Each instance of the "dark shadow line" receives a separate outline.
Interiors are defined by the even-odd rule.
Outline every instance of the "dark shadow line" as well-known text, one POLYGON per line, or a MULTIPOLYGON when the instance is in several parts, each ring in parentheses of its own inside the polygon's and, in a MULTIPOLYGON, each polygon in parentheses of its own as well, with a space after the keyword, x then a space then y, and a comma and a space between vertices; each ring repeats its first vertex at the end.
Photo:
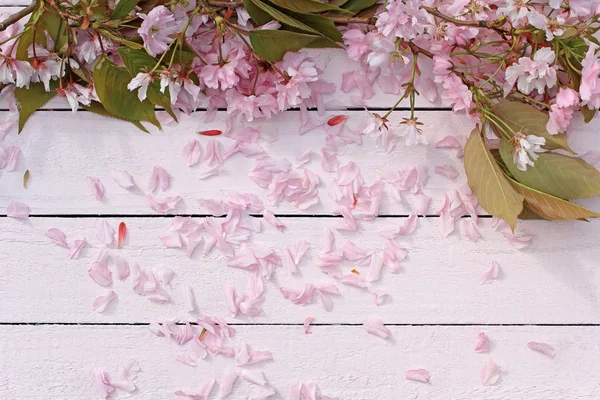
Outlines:
MULTIPOLYGON (((385 326, 412 327, 487 327, 600 327, 600 323, 528 323, 433 323, 386 323, 385 326)), ((150 323, 138 322, 126 323, 124 322, 109 323, 77 322, 0 322, 0 326, 97 326, 148 326, 150 323)), ((303 326, 303 323, 228 323, 232 326, 303 326)), ((312 323, 311 326, 337 326, 360 327, 364 325, 361 323, 312 323)), ((178 325, 184 325, 184 323, 178 323, 178 325)), ((190 325, 197 325, 195 322, 190 325)))

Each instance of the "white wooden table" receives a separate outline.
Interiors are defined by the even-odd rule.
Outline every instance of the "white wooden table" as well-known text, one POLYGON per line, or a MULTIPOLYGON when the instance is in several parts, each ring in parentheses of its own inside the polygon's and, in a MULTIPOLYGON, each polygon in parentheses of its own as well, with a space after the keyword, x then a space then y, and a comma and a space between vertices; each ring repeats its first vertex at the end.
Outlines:
MULTIPOLYGON (((390 294, 379 308, 366 290, 343 285, 330 313, 317 304, 300 307, 284 299, 278 291, 281 286, 301 287, 306 282, 328 281, 316 265, 324 227, 334 227, 339 221, 326 187, 333 177, 322 170, 318 153, 325 140, 322 129, 298 136, 299 113, 291 111, 256 127, 279 133, 279 142, 261 144, 272 157, 292 159, 311 147, 316 153, 308 168, 322 177, 319 205, 303 212, 284 202, 272 208, 288 228, 283 234, 268 225, 252 240, 259 246, 282 250, 301 237, 313 244, 295 277, 280 271, 273 282, 268 282, 262 315, 252 319, 230 317, 222 288, 228 283, 245 290, 247 271, 226 267, 226 258, 215 252, 203 257, 198 251, 189 260, 180 249, 166 249, 159 240, 174 215, 206 215, 195 199, 220 198, 229 190, 256 194, 268 203, 265 194, 247 175, 255 160, 237 155, 226 161, 221 176, 205 181, 197 180, 198 169, 186 167, 181 156, 182 147, 200 130, 223 128, 226 113, 219 113, 213 123, 202 124, 202 111, 181 119, 180 123, 148 136, 128 124, 83 112, 73 114, 59 101, 54 101, 32 117, 21 135, 9 134, 1 144, 20 146, 25 156, 16 172, 0 172, 0 277, 0 399, 92 400, 98 398, 90 376, 96 366, 111 371, 131 357, 139 361, 142 371, 136 381, 138 389, 130 395, 115 391, 111 398, 170 399, 178 389, 194 391, 205 378, 219 378, 234 365, 229 357, 208 358, 192 368, 175 360, 177 345, 148 331, 149 322, 180 317, 184 314, 178 288, 186 283, 193 286, 201 315, 221 315, 236 329, 235 342, 245 340, 255 348, 271 350, 275 360, 258 365, 276 392, 271 398, 289 398, 290 386, 298 380, 315 380, 323 394, 348 399, 600 399, 600 327, 598 222, 580 223, 519 222, 518 232, 535 235, 532 245, 519 251, 491 228, 491 217, 481 215, 482 240, 474 244, 456 232, 444 239, 438 233, 436 212, 446 192, 465 183, 463 167, 450 150, 436 149, 434 144, 450 133, 464 142, 472 126, 465 119, 423 103, 419 115, 431 145, 408 148, 400 146, 388 155, 376 147, 373 139, 365 137, 362 146, 351 146, 340 162, 356 161, 366 182, 374 182, 380 167, 391 166, 400 169, 419 164, 429 167, 431 177, 424 191, 433 198, 428 217, 420 217, 416 232, 399 240, 410 252, 399 275, 383 273, 379 286, 390 294), (175 271, 172 303, 155 304, 133 292, 129 283, 116 280, 112 287, 119 297, 102 315, 91 310, 92 299, 107 292, 91 280, 87 272, 90 261, 103 246, 95 237, 97 224, 105 218, 114 228, 123 220, 130 231, 123 249, 108 249, 147 268, 167 266, 175 271), (165 167, 173 177, 170 192, 185 199, 171 214, 162 216, 145 206, 143 192, 153 165, 165 167), (79 259, 70 260, 65 250, 50 243, 43 234, 50 227, 60 228, 72 239, 86 236, 89 243, 79 259), (480 385, 479 371, 490 357, 502 368, 502 379, 493 387, 480 385), (369 316, 381 317, 393 335, 389 341, 368 334, 361 325, 369 316), (6 217, 5 209, 11 200, 23 201, 31 207, 32 216, 26 223, 6 217), (141 189, 132 193, 120 188, 110 177, 112 169, 129 170, 141 189), (107 190, 102 204, 90 194, 84 177, 99 176, 107 190), (432 373, 431 385, 406 381, 404 371, 423 367, 432 373), (501 265, 500 280, 481 286, 479 276, 493 260, 501 265), (548 342, 557 349, 554 360, 526 348, 529 341, 548 342), (489 354, 476 354, 473 349, 478 332, 486 331, 493 345, 489 354), (434 166, 450 164, 462 173, 455 182, 433 173, 434 166), (307 316, 315 317, 311 334, 305 336, 302 324, 307 316), (27 189, 23 188, 22 175, 27 168, 32 174, 27 189)), ((357 233, 336 232, 338 244, 349 238, 367 249, 383 248, 385 242, 377 232, 386 226, 402 224, 411 211, 410 204, 397 204, 385 194, 379 219, 361 223, 357 233)), ((598 123, 585 126, 580 123, 570 139, 573 150, 600 149, 598 123)), ((331 63, 327 79, 339 85, 342 72, 351 68, 336 52, 314 53, 321 63, 331 63)), ((230 399, 247 399, 264 397, 266 390, 238 379, 230 399)), ((394 103, 394 96, 379 95, 369 102, 370 107, 384 109, 394 103)), ((330 100, 330 107, 352 106, 350 97, 340 92, 330 100)), ((365 111, 348 111, 349 124, 357 125, 365 111)), ((408 112, 396 110, 390 120, 397 124, 408 112)), ((590 200, 581 204, 600 210, 600 201, 590 200)))

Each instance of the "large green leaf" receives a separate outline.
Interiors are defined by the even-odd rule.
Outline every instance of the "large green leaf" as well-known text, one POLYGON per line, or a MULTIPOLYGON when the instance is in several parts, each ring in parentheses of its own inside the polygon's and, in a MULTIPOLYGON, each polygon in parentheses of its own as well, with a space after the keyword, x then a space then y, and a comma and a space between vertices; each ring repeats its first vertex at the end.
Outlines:
POLYGON ((119 19, 124 17, 128 15, 135 7, 140 0, 120 0, 116 7, 114 9, 111 15, 111 19, 119 19))
POLYGON ((320 34, 320 32, 312 27, 296 19, 274 7, 266 3, 261 0, 252 0, 253 3, 259 8, 270 15, 277 20, 284 24, 300 30, 315 34, 320 34))
POLYGON ((554 153, 538 153, 539 158, 534 162, 534 166, 529 166, 526 171, 519 170, 513 160, 511 145, 502 139, 500 146, 500 153, 505 164, 516 180, 529 187, 562 199, 568 200, 592 197, 600 195, 600 172, 581 159, 554 153))
POLYGON ((506 221, 514 231, 517 219, 523 208, 523 195, 519 194, 511 185, 486 145, 482 136, 477 128, 472 131, 464 149, 464 162, 469 186, 477 196, 480 204, 486 211, 506 221))
POLYGON ((349 0, 343 4, 342 8, 349 10, 347 11, 357 12, 372 6, 375 5, 377 0, 349 0))
POLYGON ((511 179, 513 186, 518 192, 524 196, 525 206, 539 216, 548 220, 580 220, 590 218, 596 218, 600 217, 598 213, 591 211, 562 199, 536 190, 528 187, 516 181, 511 179))
POLYGON ((263 10, 254 4, 253 0, 243 0, 244 7, 248 12, 253 21, 258 25, 263 25, 273 20, 273 17, 268 13, 263 10))
POLYGON ((308 46, 309 44, 317 39, 323 39, 319 36, 288 31, 274 30, 254 30, 249 33, 250 42, 253 48, 259 56, 271 62, 275 62, 280 61, 287 52, 292 51, 297 51, 308 46))
POLYGON ((326 17, 320 15, 310 14, 305 14, 290 12, 290 15, 298 20, 314 29, 326 38, 331 40, 335 42, 343 42, 342 34, 335 25, 333 21, 326 17))
POLYGON ((552 149, 564 149, 574 154, 567 144, 567 136, 564 134, 550 135, 546 128, 549 119, 548 115, 532 106, 524 103, 507 101, 495 104, 492 108, 492 111, 511 127, 513 134, 520 131, 525 135, 533 135, 546 138, 545 148, 552 149))
MULTIPOLYGON (((138 72, 149 71, 156 65, 157 61, 144 51, 122 47, 119 47, 119 54, 131 77, 136 76, 138 72)), ((173 119, 177 120, 176 116, 172 110, 169 92, 162 93, 160 90, 160 85, 157 79, 149 85, 147 93, 148 100, 154 104, 165 109, 173 119)))
POLYGON ((56 88, 58 85, 58 81, 50 81, 50 91, 46 91, 42 82, 39 82, 30 84, 29 88, 15 88, 14 93, 15 101, 19 114, 18 132, 20 133, 29 117, 39 108, 43 106, 51 99, 57 95, 56 88))
POLYGON ((274 4, 281 7, 292 11, 304 13, 315 13, 329 11, 335 11, 347 13, 350 11, 345 10, 334 5, 325 3, 315 0, 269 0, 274 4))
POLYGON ((106 117, 113 118, 121 120, 132 123, 134 125, 139 129, 149 134, 149 131, 138 121, 132 121, 123 119, 112 114, 105 109, 102 104, 95 101, 92 101, 90 105, 88 106, 83 105, 82 107, 86 110, 95 114, 101 115, 106 117))
POLYGON ((147 121, 160 128, 160 124, 156 118, 153 104, 147 100, 140 102, 136 92, 127 90, 127 85, 131 80, 131 76, 126 68, 120 67, 110 61, 105 57, 96 64, 94 71, 94 81, 97 94, 105 109, 116 117, 132 122, 147 121))

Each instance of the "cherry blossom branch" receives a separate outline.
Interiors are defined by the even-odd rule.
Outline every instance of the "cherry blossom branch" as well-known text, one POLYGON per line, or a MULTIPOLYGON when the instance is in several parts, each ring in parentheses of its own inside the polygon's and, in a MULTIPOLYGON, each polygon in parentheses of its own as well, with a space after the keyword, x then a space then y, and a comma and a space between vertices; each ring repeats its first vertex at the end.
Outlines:
POLYGON ((32 13, 35 8, 36 8, 38 4, 38 0, 35 0, 26 7, 13 14, 4 20, 0 24, 0 32, 6 30, 10 26, 18 21, 22 18, 32 13))
POLYGON ((441 19, 445 21, 450 22, 458 26, 468 26, 485 28, 492 29, 505 34, 512 34, 514 29, 504 27, 499 25, 498 21, 474 21, 460 20, 446 15, 440 12, 434 8, 425 6, 419 7, 424 10, 430 14, 441 19))

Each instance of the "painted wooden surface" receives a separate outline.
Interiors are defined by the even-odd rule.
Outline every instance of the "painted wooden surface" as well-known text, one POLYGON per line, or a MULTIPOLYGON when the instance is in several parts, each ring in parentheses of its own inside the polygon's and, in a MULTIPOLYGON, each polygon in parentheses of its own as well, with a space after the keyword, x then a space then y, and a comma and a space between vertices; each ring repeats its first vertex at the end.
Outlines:
MULTIPOLYGON (((255 124, 267 137, 277 130, 280 141, 259 143, 270 156, 292 160, 309 148, 315 153, 307 168, 321 176, 320 205, 303 212, 286 203, 270 206, 263 191, 246 175, 256 161, 238 154, 225 161, 221 176, 204 181, 198 179, 198 167, 186 167, 180 153, 189 139, 207 140, 195 133, 200 130, 225 127, 226 114, 220 111, 212 123, 203 122, 203 111, 182 117, 181 123, 147 135, 124 123, 82 112, 73 115, 59 99, 32 117, 22 135, 9 134, 0 144, 20 146, 24 155, 16 172, 0 171, 0 215, 13 199, 27 203, 35 216, 25 223, 0 216, 0 398, 7 399, 97 400, 90 374, 96 366, 112 371, 131 357, 138 360, 143 371, 136 382, 138 390, 131 395, 115 392, 110 399, 171 399, 176 389, 195 391, 204 379, 219 376, 235 367, 230 358, 207 359, 194 369, 175 360, 178 347, 169 340, 152 335, 145 324, 157 320, 186 318, 179 291, 182 284, 192 285, 201 315, 222 315, 236 329, 235 344, 245 339, 253 348, 271 350, 275 360, 252 367, 263 371, 275 391, 270 399, 290 399, 289 386, 297 380, 315 380, 323 394, 348 399, 512 399, 542 400, 600 399, 598 378, 600 342, 599 223, 553 223, 534 221, 520 222, 517 233, 535 235, 533 245, 519 251, 491 228, 491 218, 480 218, 482 241, 472 244, 457 231, 445 240, 438 232, 437 210, 445 193, 465 183, 464 171, 453 150, 435 149, 435 142, 450 134, 464 143, 472 122, 421 100, 419 116, 430 145, 408 148, 400 145, 388 155, 376 147, 374 138, 364 137, 362 146, 350 145, 339 161, 356 161, 367 184, 376 181, 385 167, 401 169, 414 165, 426 165, 431 177, 423 192, 433 197, 428 218, 420 218, 416 232, 397 241, 410 252, 398 275, 384 271, 376 287, 387 291, 389 298, 377 308, 369 291, 340 284, 332 312, 325 312, 318 303, 299 307, 282 298, 278 288, 330 281, 316 265, 325 226, 335 228, 341 219, 333 217, 337 210, 328 193, 334 175, 323 172, 319 153, 327 134, 321 127, 299 136, 300 114, 290 110, 269 122, 255 124), (228 190, 257 194, 288 226, 283 234, 263 222, 263 231, 252 238, 254 244, 278 251, 302 237, 312 245, 294 277, 282 269, 268 286, 262 314, 253 319, 231 317, 226 307, 223 286, 230 283, 245 291, 248 272, 226 266, 226 259, 217 252, 187 258, 181 249, 166 249, 158 239, 171 223, 143 204, 148 177, 154 164, 166 168, 174 179, 168 193, 182 195, 183 203, 172 214, 205 214, 196 199, 222 197, 228 190), (159 305, 135 294, 127 280, 110 287, 120 296, 103 315, 92 311, 92 298, 107 292, 88 277, 88 266, 102 246, 95 238, 97 223, 105 218, 113 227, 125 220, 130 233, 122 249, 109 248, 109 252, 140 263, 143 268, 171 267, 176 273, 171 287, 173 303, 159 305), (70 239, 86 237, 89 243, 79 259, 69 260, 67 251, 48 242, 43 233, 50 227, 61 228, 70 239), (479 371, 490 357, 502 368, 502 378, 495 387, 480 385, 479 371), (368 335, 361 325, 369 316, 381 317, 393 334, 390 341, 368 335), (112 169, 128 169, 139 187, 129 193, 110 178, 112 169), (91 196, 84 177, 99 176, 106 188, 106 199, 101 204, 91 196), (432 373, 431 385, 405 381, 404 371, 424 367, 432 373), (557 355, 553 360, 527 348, 527 341, 543 341, 555 346, 557 355), (480 286, 480 275, 493 260, 501 266, 500 280, 480 286), (490 354, 474 354, 475 337, 483 329, 493 342, 490 354), (451 164, 461 175, 454 181, 433 173, 434 166, 451 164), (307 315, 315 318, 312 335, 304 335, 302 324, 307 315), (21 186, 24 170, 32 173, 27 190, 21 186)), ((383 249, 385 241, 377 232, 384 227, 399 226, 413 209, 410 194, 405 203, 396 203, 386 194, 382 200, 381 218, 371 222, 361 221, 358 233, 336 233, 337 246, 350 239, 365 249, 383 249)), ((311 111, 311 118, 323 122, 333 115, 347 114, 349 127, 357 128, 367 113, 344 109, 357 106, 352 97, 338 91, 327 101, 330 111, 325 117, 311 111)), ((355 67, 336 52, 312 52, 321 67, 327 65, 326 80, 340 85, 342 73, 355 67)), ((575 151, 600 150, 597 124, 578 124, 569 140, 575 151)), ((270 392, 238 379, 231 399, 262 398, 270 392)), ((365 105, 385 109, 395 102, 396 97, 379 93, 365 105)), ((398 110, 389 117, 394 125, 408 113, 398 110)), ((0 5, 15 6, 29 3, 21 0, 0 0, 0 5)), ((598 211, 600 201, 592 198, 581 203, 598 211)), ((366 268, 345 263, 344 271, 366 268)), ((233 141, 219 138, 225 148, 233 141)), ((9 14, 15 7, 0 9, 9 14)))

